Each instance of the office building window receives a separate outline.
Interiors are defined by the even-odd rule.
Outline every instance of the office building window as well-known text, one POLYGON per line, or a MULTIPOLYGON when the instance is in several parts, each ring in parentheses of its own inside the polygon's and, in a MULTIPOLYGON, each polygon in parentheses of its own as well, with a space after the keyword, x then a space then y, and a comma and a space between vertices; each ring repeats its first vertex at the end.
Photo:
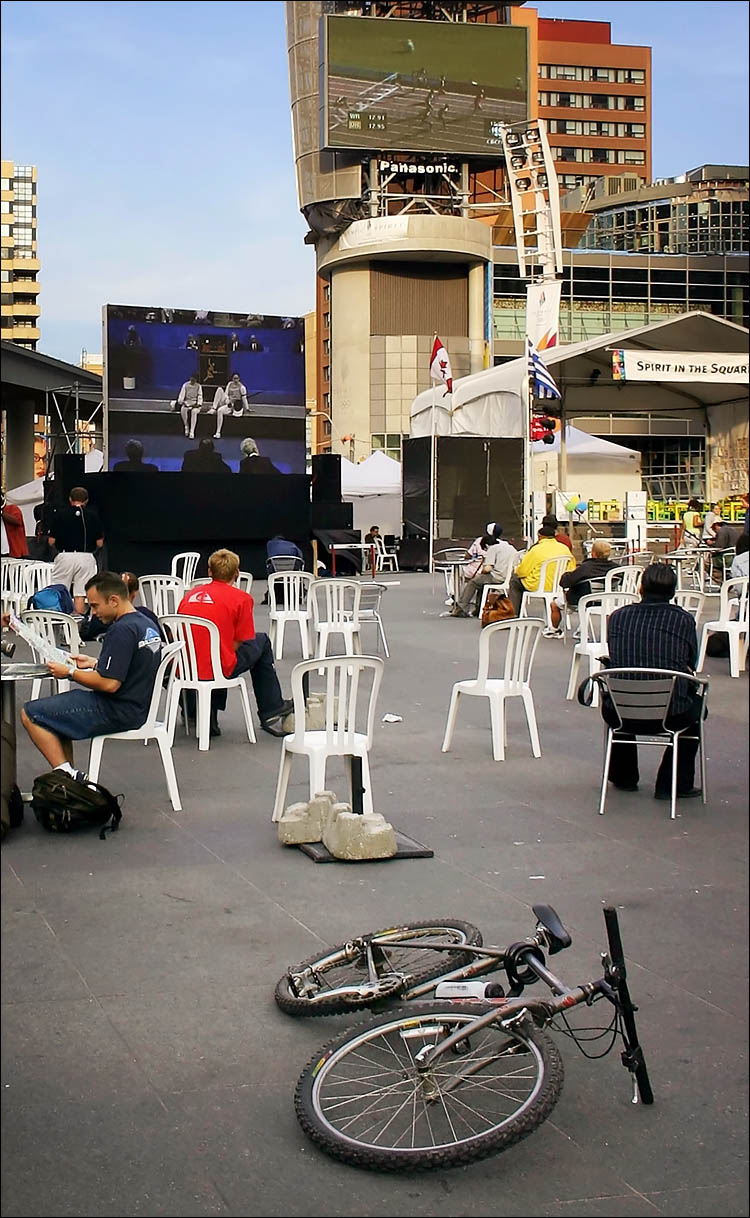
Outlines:
POLYGON ((4 191, 9 191, 11 188, 11 181, 7 178, 0 178, 0 189, 4 191))
POLYGON ((26 179, 31 180, 33 175, 33 166, 27 166, 19 165, 15 167, 14 176, 16 180, 21 179, 26 179))
POLYGON ((639 84, 646 82, 645 70, 639 69, 617 69, 617 83, 639 84))
POLYGON ((617 108, 623 110, 641 111, 645 109, 645 97, 625 97, 621 96, 616 99, 617 103, 617 108))
POLYGON ((638 150, 625 149, 627 150, 617 150, 617 162, 627 164, 636 164, 641 165, 645 164, 645 152, 638 150))
POLYGON ((384 451, 386 455, 398 461, 402 461, 402 435, 399 433, 380 433, 371 435, 371 447, 373 451, 384 451))
POLYGON ((5 236, 9 236, 13 235, 13 229, 12 225, 8 224, 2 224, 0 227, 0 235, 5 236))
POLYGON ((19 182, 15 184, 14 191, 15 199, 31 201, 33 194, 33 184, 30 182, 19 182))

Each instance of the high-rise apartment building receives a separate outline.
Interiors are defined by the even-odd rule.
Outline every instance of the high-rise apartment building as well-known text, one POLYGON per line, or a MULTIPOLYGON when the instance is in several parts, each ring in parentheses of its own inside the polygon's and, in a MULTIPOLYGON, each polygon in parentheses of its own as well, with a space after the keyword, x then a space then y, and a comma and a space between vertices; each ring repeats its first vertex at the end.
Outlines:
POLYGON ((38 274, 40 267, 37 244, 37 167, 1 160, 0 203, 2 211, 1 245, 2 265, 1 269, 2 283, 1 297, 2 339, 35 350, 40 337, 39 322, 40 315, 38 274))
POLYGON ((550 142, 561 188, 569 188, 611 176, 633 178, 633 187, 651 181, 651 47, 613 44, 609 22, 537 18, 534 10, 526 11, 526 19, 533 14, 531 30, 535 36, 538 67, 538 116, 547 122, 550 142))

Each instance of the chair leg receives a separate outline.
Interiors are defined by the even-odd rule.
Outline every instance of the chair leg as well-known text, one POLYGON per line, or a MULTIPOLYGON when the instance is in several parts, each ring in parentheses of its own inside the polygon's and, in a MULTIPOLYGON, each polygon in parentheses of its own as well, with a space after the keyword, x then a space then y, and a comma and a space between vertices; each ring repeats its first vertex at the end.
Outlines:
POLYGON ((197 711, 196 718, 197 722, 198 744, 199 751, 207 751, 210 746, 209 732, 210 720, 210 690, 199 688, 197 691, 197 711))
POLYGON ((699 747, 701 782, 701 792, 702 802, 705 806, 707 802, 706 760, 705 753, 705 744, 703 724, 703 720, 700 720, 698 724, 699 747))
POLYGON ((277 659, 283 659, 283 647, 285 627, 285 618, 282 616, 277 619, 276 642, 274 648, 274 657, 277 659))
POLYGON ((276 618, 270 616, 268 633, 269 639, 275 658, 277 654, 275 645, 276 639, 276 618))
POLYGON ((701 634, 701 638, 698 659, 695 672, 701 674, 705 660, 708 635, 708 626, 704 624, 701 634))
POLYGON ((282 748, 272 820, 274 822, 278 822, 283 814, 291 770, 292 762, 292 755, 282 744, 282 748))
POLYGON ((390 658, 390 654, 384 629, 382 620, 378 614, 377 622, 379 633, 382 640, 383 647, 386 658, 390 658))
POLYGON ((679 735, 672 735, 672 768, 670 818, 675 820, 676 816, 677 780, 677 771, 678 759, 677 755, 679 735))
POLYGON ((317 751, 309 755, 309 778, 310 800, 314 799, 317 795, 325 790, 327 754, 317 751))
POLYGON ((298 621, 299 626, 302 656, 305 661, 310 657, 310 642, 308 625, 305 620, 300 618, 298 621))
POLYGON ((88 769, 88 776, 93 782, 97 782, 99 778, 104 740, 104 736, 92 737, 91 742, 88 769))
POLYGON ((731 678, 739 678, 740 674, 740 641, 738 632, 731 631, 728 633, 729 643, 729 652, 730 672, 731 678))
POLYGON ((599 815, 604 815, 605 802, 606 798, 608 777, 613 737, 613 732, 611 727, 606 728, 606 744, 603 765, 601 790, 600 794, 599 815))
POLYGON ((570 700, 574 698, 578 684, 581 656, 574 648, 572 659, 568 686, 565 699, 570 700))
POLYGON ((365 814, 373 815, 373 809, 372 786, 370 771, 368 751, 364 751, 361 756, 361 766, 363 790, 363 810, 365 814))
POLYGON ((505 700, 500 696, 491 696, 489 698, 493 756, 494 761, 505 761, 505 700))
POLYGON ((180 812, 182 808, 170 744, 166 731, 155 736, 159 748, 169 794, 174 812, 180 812))
POLYGON ((458 706, 460 691, 456 684, 452 690, 444 738, 441 751, 445 752, 449 751, 451 744, 457 716, 458 706))
POLYGON ((252 717, 247 686, 244 679, 241 679, 238 688, 240 695, 247 733, 249 742, 253 744, 257 743, 252 717))
POLYGON ((533 695, 530 687, 522 688, 522 696, 531 742, 533 756, 537 758, 541 757, 541 750, 535 713, 533 695))

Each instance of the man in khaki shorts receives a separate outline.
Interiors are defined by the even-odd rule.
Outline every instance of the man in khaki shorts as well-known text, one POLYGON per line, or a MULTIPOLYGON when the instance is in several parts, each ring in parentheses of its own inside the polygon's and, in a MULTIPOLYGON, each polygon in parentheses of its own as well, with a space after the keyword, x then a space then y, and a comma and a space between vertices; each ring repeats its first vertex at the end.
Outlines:
POLYGON ((85 488, 75 487, 70 491, 68 507, 56 513, 50 531, 49 544, 57 547, 58 553, 53 562, 51 583, 62 583, 72 591, 76 613, 83 615, 86 603, 86 584, 97 572, 96 551, 104 544, 103 529, 97 513, 88 506, 88 493, 85 488))

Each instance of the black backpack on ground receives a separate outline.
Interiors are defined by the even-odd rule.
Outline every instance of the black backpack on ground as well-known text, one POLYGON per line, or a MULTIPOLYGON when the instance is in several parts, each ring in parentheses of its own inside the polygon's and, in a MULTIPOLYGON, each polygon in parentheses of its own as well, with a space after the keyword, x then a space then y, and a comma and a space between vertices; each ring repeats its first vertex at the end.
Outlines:
POLYGON ((118 800, 109 790, 97 783, 89 781, 82 782, 63 770, 54 770, 36 777, 32 791, 32 808, 39 823, 50 832, 67 833, 86 828, 100 828, 99 837, 104 840, 107 829, 114 831, 118 829, 122 814, 118 800))

